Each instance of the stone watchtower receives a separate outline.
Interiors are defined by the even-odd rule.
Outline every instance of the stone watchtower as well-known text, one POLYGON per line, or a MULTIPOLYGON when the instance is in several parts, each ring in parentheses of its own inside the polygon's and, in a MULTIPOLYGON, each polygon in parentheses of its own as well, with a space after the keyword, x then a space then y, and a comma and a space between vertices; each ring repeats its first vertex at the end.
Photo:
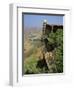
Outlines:
POLYGON ((47 37, 52 30, 52 25, 49 25, 47 22, 47 20, 44 20, 43 23, 42 33, 44 37, 47 37))
POLYGON ((44 20, 43 23, 43 35, 45 35, 46 26, 47 22, 47 20, 44 20))

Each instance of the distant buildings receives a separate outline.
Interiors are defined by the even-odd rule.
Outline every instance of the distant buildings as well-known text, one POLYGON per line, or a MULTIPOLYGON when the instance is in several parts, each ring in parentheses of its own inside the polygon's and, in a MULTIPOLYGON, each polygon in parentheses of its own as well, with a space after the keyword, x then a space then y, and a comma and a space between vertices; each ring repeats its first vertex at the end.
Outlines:
POLYGON ((40 35, 37 35, 37 33, 30 33, 29 38, 29 40, 34 41, 40 41, 40 37, 41 39, 40 35))

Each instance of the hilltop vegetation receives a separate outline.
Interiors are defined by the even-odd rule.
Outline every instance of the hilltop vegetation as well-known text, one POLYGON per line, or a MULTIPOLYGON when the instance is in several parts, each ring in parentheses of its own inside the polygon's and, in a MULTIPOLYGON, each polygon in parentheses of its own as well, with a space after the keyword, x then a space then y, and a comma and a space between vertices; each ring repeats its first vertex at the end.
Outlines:
POLYGON ((50 33, 49 36, 48 41, 49 39, 49 47, 50 45, 54 47, 53 51, 54 55, 55 63, 57 71, 57 73, 63 72, 63 30, 62 29, 58 29, 55 33, 50 33))
POLYGON ((28 36, 30 35, 27 34, 28 39, 27 37, 26 40, 24 44, 24 50, 25 48, 24 55, 25 58, 24 63, 24 74, 31 74, 46 73, 62 73, 63 71, 63 31, 62 29, 58 29, 55 33, 53 32, 49 33, 48 37, 47 38, 47 44, 46 41, 43 41, 46 45, 44 49, 44 45, 41 40, 41 37, 40 36, 43 34, 40 32, 33 32, 35 33, 32 33, 36 35, 36 39, 34 36, 30 37, 30 40, 28 36), (47 48, 47 51, 52 53, 54 58, 54 62, 52 59, 53 63, 52 61, 51 64, 49 62, 49 67, 50 65, 51 69, 50 71, 45 60, 45 57, 44 59, 42 53, 43 48, 45 51, 47 48), (39 39, 38 37, 39 36, 39 39))

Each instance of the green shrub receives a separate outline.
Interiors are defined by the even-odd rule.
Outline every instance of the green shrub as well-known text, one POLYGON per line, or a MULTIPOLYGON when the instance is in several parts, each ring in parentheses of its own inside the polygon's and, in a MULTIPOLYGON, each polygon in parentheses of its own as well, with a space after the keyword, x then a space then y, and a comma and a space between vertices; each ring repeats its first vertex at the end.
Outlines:
POLYGON ((63 30, 62 29, 58 29, 54 34, 53 32, 49 34, 48 41, 49 39, 49 45, 52 44, 50 45, 54 45, 54 51, 53 49, 55 62, 56 68, 58 73, 63 72, 63 30))

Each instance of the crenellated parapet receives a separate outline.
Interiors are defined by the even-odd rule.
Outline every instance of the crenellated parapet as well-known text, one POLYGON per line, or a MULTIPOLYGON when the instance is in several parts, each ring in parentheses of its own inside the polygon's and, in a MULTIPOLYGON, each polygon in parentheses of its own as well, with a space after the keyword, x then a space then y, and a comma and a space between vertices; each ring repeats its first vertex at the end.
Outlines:
POLYGON ((47 21, 44 21, 43 24, 43 28, 42 32, 43 30, 43 35, 47 35, 51 32, 55 32, 54 33, 58 30, 56 29, 63 29, 63 25, 52 24, 48 24, 47 21))

